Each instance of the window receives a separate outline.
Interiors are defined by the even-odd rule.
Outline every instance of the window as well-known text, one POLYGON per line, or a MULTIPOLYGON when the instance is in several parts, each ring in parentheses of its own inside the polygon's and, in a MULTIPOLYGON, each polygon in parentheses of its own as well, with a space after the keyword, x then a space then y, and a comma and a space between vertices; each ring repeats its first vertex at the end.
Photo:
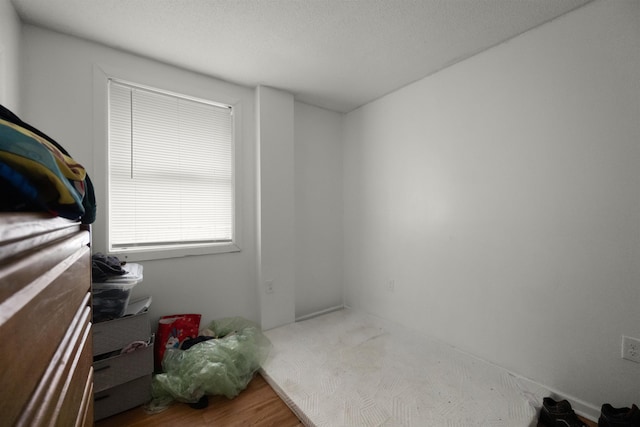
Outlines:
MULTIPOLYGON (((166 92, 110 78, 108 89, 108 175, 108 252, 123 254, 223 247, 233 245, 235 236, 234 215, 234 114, 231 106, 166 92)), ((212 252, 199 250, 180 254, 212 252)))

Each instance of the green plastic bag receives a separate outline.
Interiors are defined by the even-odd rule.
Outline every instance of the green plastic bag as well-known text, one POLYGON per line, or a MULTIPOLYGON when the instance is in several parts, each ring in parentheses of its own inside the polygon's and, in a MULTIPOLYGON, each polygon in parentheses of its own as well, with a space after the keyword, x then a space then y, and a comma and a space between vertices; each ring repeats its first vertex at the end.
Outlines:
POLYGON ((230 399, 236 396, 245 389, 255 373, 266 359, 271 348, 271 343, 254 322, 238 317, 234 317, 212 321, 208 328, 216 338, 198 343, 186 350, 174 349, 166 349, 162 363, 164 373, 155 375, 152 384, 152 400, 147 406, 148 412, 159 412, 165 409, 175 400, 188 403, 195 403, 205 395, 223 395, 230 399))

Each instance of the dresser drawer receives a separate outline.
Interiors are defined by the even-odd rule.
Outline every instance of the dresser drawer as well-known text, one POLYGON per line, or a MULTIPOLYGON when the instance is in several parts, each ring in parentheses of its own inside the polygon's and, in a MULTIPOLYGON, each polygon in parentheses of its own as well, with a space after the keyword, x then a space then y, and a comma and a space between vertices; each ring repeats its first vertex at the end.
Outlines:
POLYGON ((151 335, 148 312, 94 324, 93 331, 93 356, 99 355, 122 349, 132 342, 137 341, 147 341, 151 335))
POLYGON ((43 251, 49 254, 39 261, 37 252, 11 259, 0 267, 0 283, 11 284, 15 293, 7 294, 0 304, 0 341, 5 349, 12 349, 3 353, 3 359, 0 365, 0 376, 3 380, 0 403, 0 410, 5 424, 13 425, 45 373, 50 362, 61 344, 74 327, 72 322, 78 322, 78 309, 82 307, 89 313, 90 251, 85 245, 89 238, 87 232, 79 232, 63 241, 53 243, 43 251), (45 264, 47 271, 40 275, 32 276, 31 269, 38 271, 45 264), (42 262, 38 268, 29 267, 38 262, 42 262))
POLYGON ((56 425, 61 426, 75 426, 86 425, 84 421, 91 410, 87 405, 92 403, 92 387, 88 379, 91 378, 92 367, 91 334, 89 330, 85 338, 86 340, 82 350, 74 358, 73 363, 63 389, 60 394, 60 398, 56 410, 57 420, 56 425))
MULTIPOLYGON (((59 346, 20 418, 16 422, 16 427, 54 426, 76 426, 90 408, 83 403, 87 401, 86 395, 91 392, 90 378, 92 369, 90 307, 86 304, 78 312, 71 324, 71 328, 59 346)), ((88 293, 85 302, 89 300, 88 293)))
POLYGON ((153 345, 149 345, 148 347, 139 349, 132 352, 123 354, 94 362, 94 391, 98 393, 105 390, 149 374, 153 373, 153 345))
POLYGON ((94 410, 95 420, 99 420, 107 417, 127 410, 143 404, 149 401, 151 396, 151 374, 140 378, 94 394, 94 410))

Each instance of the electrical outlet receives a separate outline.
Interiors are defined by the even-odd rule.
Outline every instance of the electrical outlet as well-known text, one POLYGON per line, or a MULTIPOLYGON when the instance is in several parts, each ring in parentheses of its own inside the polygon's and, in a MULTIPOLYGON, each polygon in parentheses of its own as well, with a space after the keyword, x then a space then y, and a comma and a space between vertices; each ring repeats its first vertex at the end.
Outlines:
POLYGON ((268 293, 273 293, 274 291, 274 287, 273 280, 267 280, 265 283, 265 292, 268 293))
POLYGON ((622 358, 628 360, 640 363, 640 340, 631 337, 623 336, 622 339, 622 358))

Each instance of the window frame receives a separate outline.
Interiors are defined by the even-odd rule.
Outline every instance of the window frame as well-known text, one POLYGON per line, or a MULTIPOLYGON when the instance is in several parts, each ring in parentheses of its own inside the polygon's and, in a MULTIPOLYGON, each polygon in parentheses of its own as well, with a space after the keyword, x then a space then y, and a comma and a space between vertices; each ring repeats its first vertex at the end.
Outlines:
POLYGON ((200 94, 197 86, 190 83, 184 84, 174 82, 170 85, 160 79, 146 78, 144 73, 124 73, 120 70, 110 70, 103 65, 94 65, 94 161, 97 176, 104 179, 99 187, 102 191, 103 209, 100 209, 93 233, 95 237, 94 249, 113 255, 125 261, 140 261, 183 257, 187 256, 221 254, 242 251, 242 229, 241 225, 242 211, 242 188, 241 178, 243 173, 241 160, 242 134, 242 102, 237 98, 224 93, 218 94, 208 88, 200 94), (109 199, 110 170, 109 161, 109 83, 111 79, 147 89, 184 97, 207 100, 214 104, 222 104, 232 107, 234 116, 233 125, 232 159, 233 175, 233 233, 233 239, 229 242, 204 243, 181 246, 141 247, 124 250, 117 248, 110 248, 109 238, 110 234, 108 217, 111 206, 109 199))

